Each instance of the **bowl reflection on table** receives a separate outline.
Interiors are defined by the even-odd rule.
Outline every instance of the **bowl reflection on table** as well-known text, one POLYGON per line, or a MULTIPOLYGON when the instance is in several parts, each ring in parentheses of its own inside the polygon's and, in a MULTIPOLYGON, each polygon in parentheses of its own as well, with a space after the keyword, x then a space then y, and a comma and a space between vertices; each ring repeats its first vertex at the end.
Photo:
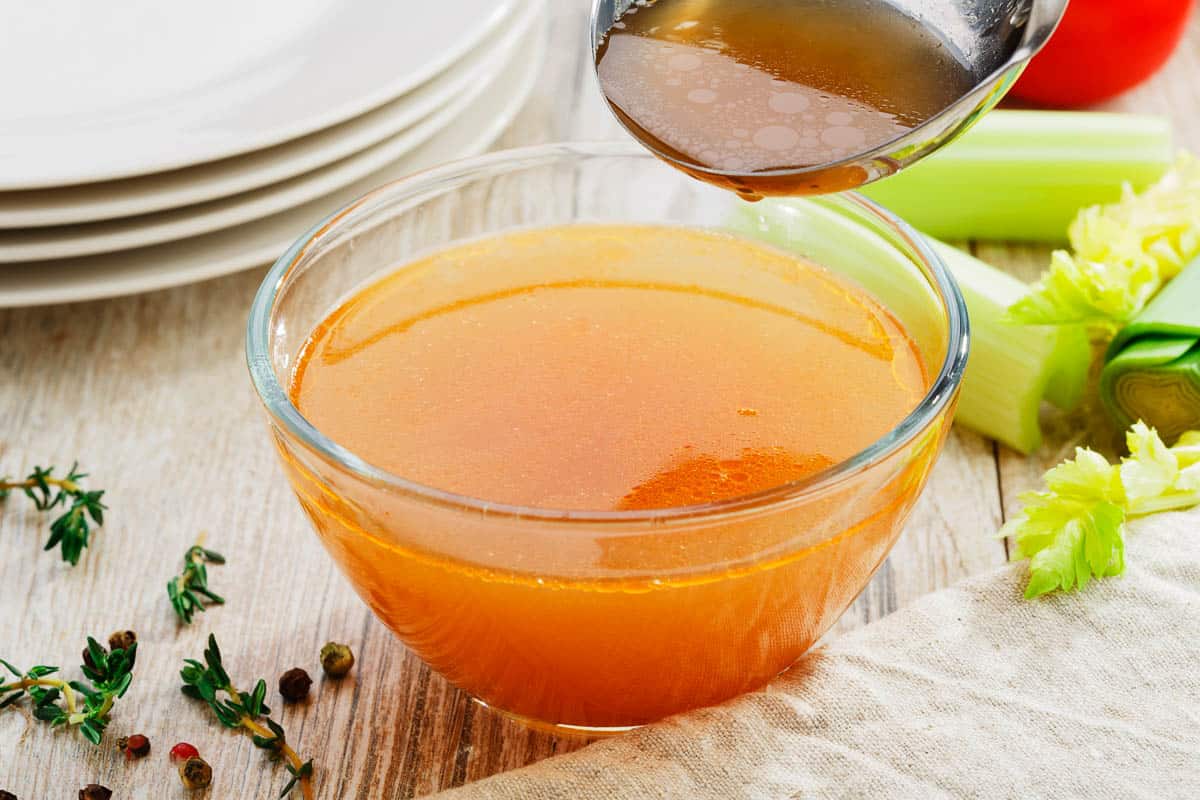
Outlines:
POLYGON ((922 488, 947 431, 968 348, 963 300, 941 263, 913 232, 857 195, 746 205, 727 192, 689 179, 628 144, 546 146, 485 156, 428 171, 380 189, 315 228, 277 262, 254 300, 247 341, 250 369, 288 478, 324 544, 370 608, 434 669, 482 702, 535 724, 596 730, 624 729, 755 689, 797 660, 861 592, 890 549, 922 488), (859 454, 809 478, 742 498, 683 508, 595 512, 513 507, 447 493, 380 470, 324 436, 291 404, 287 389, 299 349, 313 328, 352 290, 432 249, 520 227, 560 225, 577 221, 698 226, 765 238, 799 252, 866 287, 903 323, 930 369, 928 393, 898 426, 859 454))

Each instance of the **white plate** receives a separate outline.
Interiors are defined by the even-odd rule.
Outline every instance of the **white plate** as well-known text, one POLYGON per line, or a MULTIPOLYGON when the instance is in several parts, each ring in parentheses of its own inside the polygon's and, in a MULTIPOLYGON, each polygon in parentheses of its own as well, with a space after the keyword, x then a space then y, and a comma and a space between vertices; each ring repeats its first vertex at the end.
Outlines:
POLYGON ((274 216, 239 227, 166 244, 102 256, 8 266, 0 269, 0 308, 90 300, 156 290, 212 278, 270 263, 306 230, 335 211, 382 184, 444 162, 482 152, 506 129, 523 105, 536 81, 545 48, 544 36, 538 34, 536 46, 526 48, 502 73, 497 90, 488 94, 462 114, 445 132, 395 163, 335 193, 274 216))
POLYGON ((0 75, 6 76, 0 124, 0 190, 31 189, 120 178, 178 168, 265 148, 343 122, 421 85, 479 45, 510 13, 522 13, 523 0, 211 0, 205 2, 36 0, 5 13, 0 75))
POLYGON ((494 34, 494 42, 485 43, 435 78, 395 100, 344 123, 275 147, 202 165, 122 180, 48 189, 0 192, 0 229, 34 228, 93 222, 145 214, 223 198, 279 182, 329 164, 370 147, 426 117, 477 82, 498 69, 519 37, 525 34, 536 17, 520 13, 494 34))
MULTIPOLYGON (((362 178, 392 162, 438 134, 485 94, 495 91, 504 65, 503 61, 447 104, 398 135, 327 166, 282 182, 228 198, 150 215, 58 228, 47 228, 0 232, 0 264, 72 258, 133 249, 196 236, 257 220, 323 196, 362 178)), ((525 40, 518 42, 516 50, 530 47, 528 32, 525 40)))

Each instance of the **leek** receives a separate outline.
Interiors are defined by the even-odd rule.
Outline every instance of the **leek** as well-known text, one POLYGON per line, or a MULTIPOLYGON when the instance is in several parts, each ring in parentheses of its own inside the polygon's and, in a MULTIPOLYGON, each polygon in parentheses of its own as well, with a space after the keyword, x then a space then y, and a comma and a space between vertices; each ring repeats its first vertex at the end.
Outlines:
POLYGON ((985 239, 1062 242, 1069 226, 1081 208, 1120 201, 1125 184, 1141 191, 1164 175, 1173 158, 1169 121, 1158 117, 1090 112, 997 111, 987 115, 957 141, 895 175, 860 190, 929 235, 954 240, 985 239))
MULTIPOLYGON (((1091 359, 1090 343, 1084 329, 1018 326, 1005 321, 1006 308, 1029 290, 1026 284, 949 245, 933 241, 933 245, 957 281, 966 303, 971 327, 972 349, 959 399, 956 421, 1026 454, 1040 447, 1039 407, 1043 399, 1069 410, 1082 398, 1091 359)), ((894 279, 914 266, 879 234, 820 200, 765 201, 740 207, 728 224, 737 232, 807 256, 855 280, 886 303, 900 320, 919 320, 931 304, 929 290, 915 282, 894 279)), ((920 343, 922 331, 910 323, 909 331, 920 343)))
POLYGON ((1101 397, 1114 420, 1123 426, 1142 419, 1169 439, 1189 430, 1200 428, 1200 305, 1200 262, 1199 258, 1164 288, 1133 322, 1120 331, 1110 347, 1100 381, 1101 397))

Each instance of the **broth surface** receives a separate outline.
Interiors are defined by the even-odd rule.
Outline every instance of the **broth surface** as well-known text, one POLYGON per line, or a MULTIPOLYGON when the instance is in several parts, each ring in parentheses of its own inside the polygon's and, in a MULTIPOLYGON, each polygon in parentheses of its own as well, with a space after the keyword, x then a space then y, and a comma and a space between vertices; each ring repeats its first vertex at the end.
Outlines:
POLYGON ((898 423, 923 396, 927 380, 915 347, 894 318, 862 289, 790 254, 724 234, 678 228, 582 225, 506 234, 439 252, 406 266, 354 295, 315 330, 300 357, 292 388, 293 401, 318 429, 378 467, 429 486, 494 502, 550 508, 605 510, 695 505, 760 491, 815 473, 864 449, 898 423))

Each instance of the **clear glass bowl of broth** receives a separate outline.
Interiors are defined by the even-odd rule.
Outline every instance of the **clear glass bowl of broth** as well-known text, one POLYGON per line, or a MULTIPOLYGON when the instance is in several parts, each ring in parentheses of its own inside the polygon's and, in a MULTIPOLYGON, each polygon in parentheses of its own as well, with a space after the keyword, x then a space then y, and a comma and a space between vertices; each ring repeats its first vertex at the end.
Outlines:
POLYGON ((861 592, 892 546, 922 489, 948 430, 967 355, 967 320, 962 298, 944 266, 917 233, 856 194, 752 204, 680 173, 630 143, 545 146, 493 154, 422 172, 373 192, 311 230, 274 265, 253 303, 247 341, 249 367, 287 477, 325 547, 371 610, 432 668, 482 703, 536 725, 597 732, 629 728, 756 689, 800 658, 861 592))

